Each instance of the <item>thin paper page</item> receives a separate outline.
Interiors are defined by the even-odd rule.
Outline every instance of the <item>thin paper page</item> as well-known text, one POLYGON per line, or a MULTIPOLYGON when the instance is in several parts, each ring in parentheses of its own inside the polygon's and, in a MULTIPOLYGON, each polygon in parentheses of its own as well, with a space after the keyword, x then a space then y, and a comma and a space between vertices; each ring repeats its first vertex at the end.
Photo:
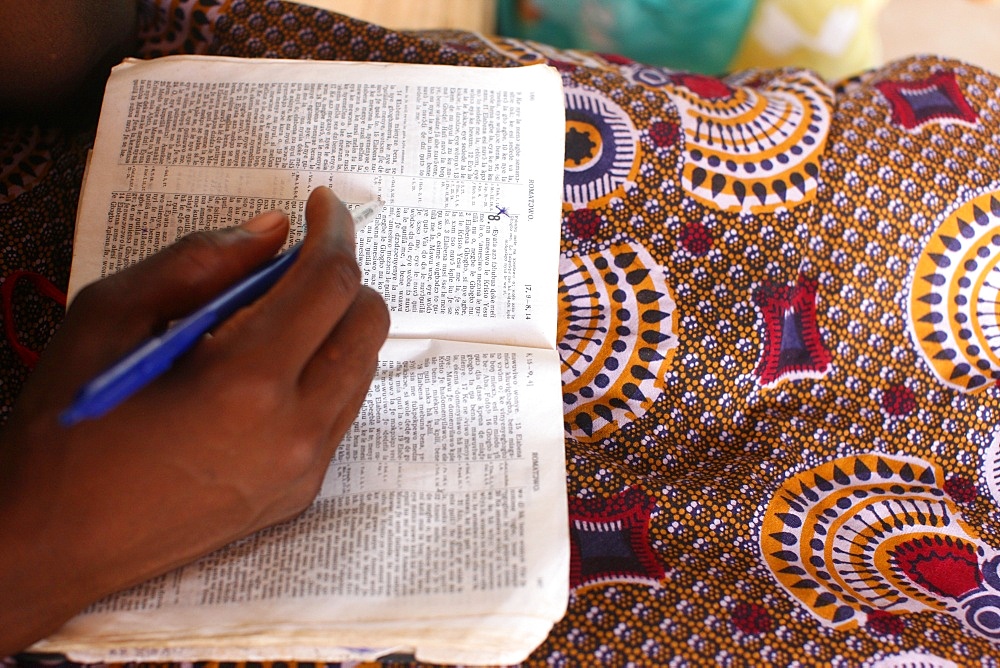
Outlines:
POLYGON ((366 281, 386 296, 394 321, 368 398, 330 465, 318 499, 302 516, 239 541, 200 561, 97 603, 35 649, 55 652, 72 647, 119 658, 147 656, 150 648, 170 648, 173 657, 287 657, 293 648, 411 646, 440 662, 527 656, 566 609, 569 553, 559 356, 555 350, 563 123, 560 76, 544 66, 502 69, 191 57, 126 62, 111 77, 79 213, 70 292, 135 262, 193 230, 221 228, 274 208, 290 213, 294 241, 305 235, 304 202, 315 186, 330 186, 351 208, 379 196, 387 206, 358 236, 358 257, 366 281))
POLYGON ((304 233, 304 202, 312 188, 326 184, 350 205, 381 197, 388 207, 359 237, 359 259, 367 282, 384 295, 394 315, 391 336, 449 338, 554 348, 561 173, 562 101, 551 68, 537 66, 511 71, 424 65, 409 66, 180 56, 146 61, 128 61, 114 70, 108 85, 93 158, 94 166, 81 202, 70 295, 86 283, 125 267, 193 230, 223 227, 275 207, 290 212, 296 239, 304 233))
POLYGON ((568 572, 568 521, 563 481, 565 474, 562 429, 550 419, 559 402, 559 359, 554 351, 437 341, 389 340, 383 351, 380 369, 359 418, 341 444, 315 504, 298 519, 267 529, 188 566, 99 603, 64 627, 67 640, 76 635, 164 634, 194 628, 235 632, 250 624, 264 627, 454 617, 473 615, 527 614, 554 622, 564 612, 568 572))

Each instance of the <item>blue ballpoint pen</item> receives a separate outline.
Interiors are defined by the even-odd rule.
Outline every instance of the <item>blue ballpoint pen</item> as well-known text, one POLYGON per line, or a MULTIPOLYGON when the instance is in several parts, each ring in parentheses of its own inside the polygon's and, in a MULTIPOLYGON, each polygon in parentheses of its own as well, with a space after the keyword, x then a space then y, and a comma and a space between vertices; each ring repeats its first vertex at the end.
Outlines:
MULTIPOLYGON (((264 264, 248 276, 193 313, 175 323, 162 334, 148 339, 81 388, 72 405, 60 414, 60 424, 70 426, 84 420, 100 417, 137 392, 171 367, 174 361, 196 344, 209 330, 221 323, 238 310, 259 298, 276 282, 294 262, 300 248, 298 244, 264 264)), ((353 214, 356 229, 360 229, 374 218, 384 206, 382 200, 375 200, 356 209, 353 214)))

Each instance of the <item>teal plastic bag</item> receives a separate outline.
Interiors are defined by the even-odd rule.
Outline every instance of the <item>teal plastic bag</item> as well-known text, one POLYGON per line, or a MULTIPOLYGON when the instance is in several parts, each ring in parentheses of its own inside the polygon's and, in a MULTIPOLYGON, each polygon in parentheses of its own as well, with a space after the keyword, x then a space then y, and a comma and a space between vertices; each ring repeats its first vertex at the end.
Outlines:
POLYGON ((643 63, 708 74, 718 74, 726 71, 740 44, 752 14, 754 0, 498 0, 498 30, 501 35, 533 40, 562 48, 572 48, 622 55, 643 63))

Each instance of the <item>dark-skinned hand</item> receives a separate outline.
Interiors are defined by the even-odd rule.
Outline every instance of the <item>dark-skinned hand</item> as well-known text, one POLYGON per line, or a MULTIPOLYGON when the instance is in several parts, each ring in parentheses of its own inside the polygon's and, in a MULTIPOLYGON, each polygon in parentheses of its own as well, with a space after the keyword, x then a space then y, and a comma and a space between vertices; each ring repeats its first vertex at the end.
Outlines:
POLYGON ((141 341, 201 305, 275 254, 288 236, 288 216, 274 211, 227 230, 195 233, 138 264, 82 289, 27 383, 0 440, 0 656, 17 651, 54 630, 93 601, 184 564, 241 537, 301 513, 315 497, 333 453, 360 408, 376 368, 378 351, 387 334, 390 316, 380 295, 361 285, 351 214, 327 188, 312 192, 306 210, 308 229, 298 260, 269 292, 222 324, 162 376, 104 416, 66 428, 57 420, 80 386, 141 341))

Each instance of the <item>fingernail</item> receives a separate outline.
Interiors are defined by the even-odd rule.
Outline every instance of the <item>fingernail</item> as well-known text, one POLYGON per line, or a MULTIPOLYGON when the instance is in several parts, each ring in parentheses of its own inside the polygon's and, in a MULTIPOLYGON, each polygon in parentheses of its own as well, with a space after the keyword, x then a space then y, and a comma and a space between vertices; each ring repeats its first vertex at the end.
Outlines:
POLYGON ((263 234, 272 231, 285 223, 287 216, 283 211, 269 211, 254 217, 242 224, 241 228, 253 234, 263 234))

